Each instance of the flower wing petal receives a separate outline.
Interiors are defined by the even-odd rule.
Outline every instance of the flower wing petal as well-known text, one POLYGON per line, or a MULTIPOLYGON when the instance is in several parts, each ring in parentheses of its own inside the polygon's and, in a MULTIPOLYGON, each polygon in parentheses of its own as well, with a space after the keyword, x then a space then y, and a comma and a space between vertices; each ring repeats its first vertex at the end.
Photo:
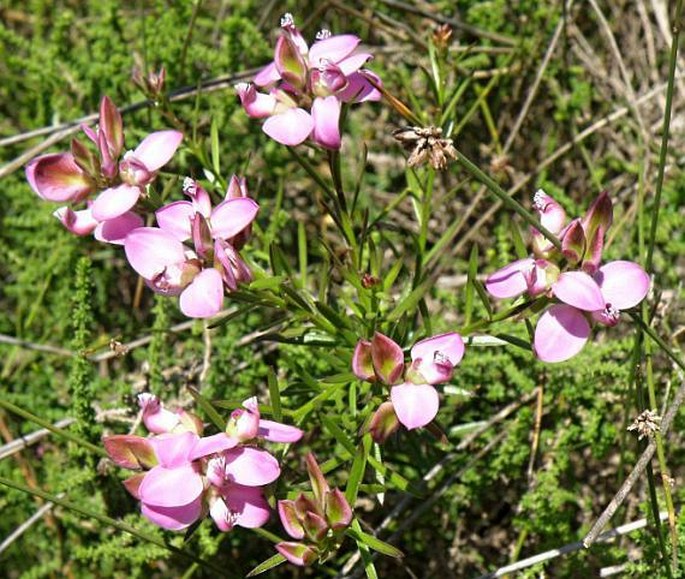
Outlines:
POLYGON ((540 360, 554 363, 568 360, 580 352, 587 341, 590 333, 590 325, 582 312, 574 307, 564 304, 557 304, 550 307, 539 319, 535 330, 534 343, 534 351, 540 360))
POLYGON ((437 414, 439 407, 439 398, 437 390, 432 386, 426 384, 420 385, 405 383, 391 388, 391 398, 395 412, 400 422, 409 430, 424 426, 432 421, 437 414))

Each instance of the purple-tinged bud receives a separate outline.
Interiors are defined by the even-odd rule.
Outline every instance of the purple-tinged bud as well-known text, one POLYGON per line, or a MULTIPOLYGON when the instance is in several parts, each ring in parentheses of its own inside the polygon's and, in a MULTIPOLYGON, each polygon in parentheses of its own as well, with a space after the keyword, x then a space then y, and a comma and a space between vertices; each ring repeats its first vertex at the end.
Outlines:
POLYGON ((117 108, 108 96, 103 96, 100 103, 99 126, 99 132, 104 135, 108 151, 111 158, 115 160, 119 157, 122 151, 124 144, 123 122, 120 114, 117 108))
POLYGON ((43 155, 32 160, 26 167, 26 177, 32 189, 42 198, 49 201, 78 203, 86 198, 95 188, 93 180, 79 167, 71 153, 59 153, 43 155))
POLYGON ((309 452, 305 457, 306 465, 309 476, 316 501, 320 508, 320 512, 324 510, 324 503, 325 493, 330 490, 327 482, 319 466, 313 453, 309 452))
POLYGON ((122 483, 126 489, 132 496, 140 501, 139 488, 142 482, 145 477, 146 473, 138 473, 122 481, 122 483))
POLYGON ((237 439, 242 442, 250 441, 258 435, 259 429, 260 416, 256 401, 256 396, 244 402, 245 409, 237 409, 232 412, 225 430, 228 435, 237 439))
POLYGON ((387 401, 382 403, 373 415, 366 430, 370 433, 374 441, 379 444, 384 443, 390 436, 396 432, 400 424, 397 416, 394 410, 392 402, 387 401))
POLYGON ((89 176, 94 179, 101 173, 100 161, 95 153, 88 148, 75 137, 71 142, 71 152, 75 163, 89 176))
POLYGON ((329 528, 328 524, 324 518, 317 514, 312 512, 307 512, 304 517, 303 521, 303 526, 307 537, 314 543, 319 543, 326 535, 329 528))
POLYGON ((146 469, 151 468, 157 464, 157 458, 153 447, 150 443, 148 439, 138 436, 132 435, 111 435, 103 438, 103 443, 106 451, 113 462, 121 467, 132 470, 146 469))
POLYGON ((294 19, 291 13, 286 13, 281 17, 280 24, 284 34, 287 35, 299 52, 303 57, 307 55, 309 48, 306 42, 302 36, 298 28, 295 26, 294 19))
POLYGON ((595 235, 596 229, 601 229, 605 234, 611 226, 613 219, 613 205, 610 197, 607 191, 603 191, 594 201, 586 213, 582 220, 582 224, 588 239, 592 239, 595 235))
POLYGON ((298 517, 302 520, 307 512, 314 512, 318 514, 323 514, 324 512, 322 508, 314 501, 309 497, 303 493, 300 493, 294 502, 295 507, 298 517))
POLYGON ((325 500, 325 513, 326 519, 330 527, 336 531, 343 530, 349 526, 352 520, 353 515, 352 510, 344 494, 338 488, 334 488, 326 493, 325 500))
POLYGON ((183 410, 177 412, 180 423, 175 429, 174 432, 191 432, 201 436, 204 430, 204 423, 198 416, 190 412, 183 410))
POLYGON ((357 344, 354 351, 352 359, 352 370, 356 377, 362 380, 373 381, 376 377, 371 353, 372 349, 371 342, 366 340, 360 340, 357 344))
POLYGON ((305 86, 307 74, 307 67, 304 58, 288 35, 281 35, 278 40, 275 49, 274 62, 277 70, 283 80, 297 90, 302 90, 305 86))
POLYGON ((300 566, 307 566, 315 562, 318 556, 318 554, 314 547, 300 543, 292 542, 282 542, 275 545, 276 550, 288 560, 292 564, 300 566))
POLYGON ((566 219, 566 215, 563 207, 541 189, 535 192, 533 199, 533 205, 539 216, 541 224, 552 233, 557 234, 563 229, 566 219))
POLYGON ((601 225, 594 232, 593 237, 589 238, 586 253, 582 265, 582 269, 590 275, 594 275, 597 271, 601 263, 605 231, 601 225))
POLYGON ((371 352, 374 369, 377 376, 385 383, 389 385, 395 384, 401 379, 404 368, 404 355, 402 350, 398 344, 388 337, 376 331, 371 342, 371 352))
POLYGON ((291 538, 300 539, 304 538, 305 530, 298 514, 295 502, 291 500, 279 500, 277 508, 280 520, 282 525, 291 538))
POLYGON ((200 213, 195 213, 191 223, 191 234, 196 254, 203 259, 208 257, 208 253, 213 250, 213 239, 207 219, 200 213))
POLYGON ((584 231, 580 219, 575 219, 570 223, 561 240, 562 244, 562 252, 564 256, 572 265, 579 263, 583 258, 585 254, 587 246, 587 242, 584 231))

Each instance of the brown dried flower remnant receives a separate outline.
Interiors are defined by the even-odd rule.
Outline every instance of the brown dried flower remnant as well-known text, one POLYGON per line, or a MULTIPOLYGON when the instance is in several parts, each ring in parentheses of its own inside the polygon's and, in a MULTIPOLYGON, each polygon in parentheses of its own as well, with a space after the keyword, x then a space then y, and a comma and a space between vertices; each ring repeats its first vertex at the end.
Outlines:
POLYGON ((651 438, 655 432, 660 430, 661 417, 653 410, 646 410, 641 413, 627 429, 629 431, 637 431, 639 441, 643 438, 651 438))
POLYGON ((453 31, 451 26, 448 24, 443 24, 434 29, 433 34, 433 42, 439 50, 446 50, 451 40, 452 35, 453 31))
POLYGON ((442 129, 438 127, 415 127, 400 128, 393 132, 393 137, 402 144, 406 151, 410 152, 410 156, 407 162, 408 166, 413 167, 421 165, 427 162, 435 169, 442 170, 447 167, 448 159, 457 160, 457 154, 452 139, 442 138, 442 129))

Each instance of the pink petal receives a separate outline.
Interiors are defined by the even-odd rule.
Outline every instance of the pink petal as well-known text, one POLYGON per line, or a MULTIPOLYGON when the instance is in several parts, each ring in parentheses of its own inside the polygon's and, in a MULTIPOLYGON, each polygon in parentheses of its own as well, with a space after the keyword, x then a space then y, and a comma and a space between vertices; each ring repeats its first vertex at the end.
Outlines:
POLYGON ((564 227, 566 219, 566 215, 563 207, 550 196, 545 193, 541 188, 535 194, 533 200, 533 204, 538 213, 542 225, 552 233, 559 234, 564 227))
POLYGON ((265 122, 262 128, 265 133, 279 143, 289 146, 295 146, 300 144, 305 141, 312 131, 314 127, 314 122, 310 114, 300 108, 291 108, 284 112, 270 117, 265 122))
POLYGON ((96 228, 93 236, 100 241, 120 245, 124 244, 126 236, 132 231, 143 226, 144 222, 143 218, 139 215, 129 211, 115 218, 100 222, 96 228))
MULTIPOLYGON (((75 211, 65 205, 52 213, 62 224, 70 232, 80 236, 87 235, 93 232, 98 225, 98 221, 93 218, 90 209, 86 209, 75 211)), ((97 239, 97 231, 96 236, 97 239)))
POLYGON ((423 340, 415 344, 411 350, 411 356, 412 360, 419 358, 433 360, 437 352, 446 358, 454 367, 460 362, 463 357, 465 348, 463 340, 459 334, 453 332, 434 336, 423 340))
POLYGON ((261 488, 257 488, 235 484, 230 484, 221 489, 221 492, 228 508, 235 517, 235 524, 247 528, 255 528, 263 526, 270 518, 271 510, 268 503, 264 497, 261 488))
POLYGON ((379 101, 383 98, 381 92, 373 86, 367 77, 372 78, 379 87, 382 83, 379 77, 375 74, 368 70, 363 71, 353 73, 347 77, 348 85, 344 90, 337 94, 338 98, 345 102, 352 102, 356 103, 368 101, 379 101))
POLYGON ((239 198, 227 199, 222 202, 212 211, 210 220, 213 238, 230 239, 248 227, 254 220, 259 210, 259 206, 254 200, 244 197, 239 198))
POLYGON ((395 386, 391 389, 391 398, 395 412, 400 422, 409 430, 425 426, 433 420, 437 414, 439 407, 439 398, 437 390, 433 386, 427 385, 406 384, 395 386))
POLYGON ((298 428, 273 421, 270 420, 260 419, 259 424, 258 436, 259 436, 273 442, 289 443, 296 442, 303 436, 303 431, 298 428))
POLYGON ((587 274, 581 271, 572 271, 560 274, 558 280, 552 284, 554 295, 564 303, 585 311, 594 311, 603 309, 606 304, 600 288, 593 278, 587 274))
POLYGON ((180 416, 176 413, 160 407, 156 412, 147 412, 143 411, 143 422, 148 431, 154 434, 160 434, 172 432, 180 423, 180 416))
POLYGON ((647 273, 637 264, 633 262, 620 260, 607 263, 598 270, 594 277, 599 285, 605 302, 615 308, 623 310, 636 306, 646 297, 650 286, 650 279, 647 273))
POLYGON ((276 550, 291 563, 298 566, 306 566, 312 564, 318 557, 317 553, 312 546, 307 545, 303 543, 289 542, 280 542, 275 545, 276 550))
POLYGON ((195 214, 195 210, 192 203, 187 201, 176 201, 162 207, 155 212, 155 216, 158 224, 161 229, 170 233, 180 241, 185 241, 191 237, 191 222, 195 214))
POLYGON ((188 504, 180 506, 170 507, 155 506, 150 504, 142 503, 141 508, 141 513, 153 523, 165 529, 175 531, 182 530, 188 527, 198 519, 202 512, 202 496, 200 495, 195 500, 188 504))
POLYGON ((329 60, 334 63, 338 63, 350 55, 360 42, 360 38, 354 35, 347 34, 345 35, 337 35, 315 42, 310 48, 308 57, 311 67, 318 67, 322 61, 329 60))
POLYGON ((535 262, 533 258, 525 258, 513 262, 498 270, 486 278, 485 284, 486 290, 493 296, 497 298, 509 298, 516 297, 526 292, 528 288, 527 282, 523 272, 531 270, 534 266, 535 262))
POLYGON ((180 144, 183 138, 183 133, 173 130, 165 130, 152 133, 147 136, 133 152, 133 157, 144 165, 148 171, 153 172, 159 169, 170 161, 180 144))
POLYGON ((294 501, 290 500, 279 500, 277 504, 277 508, 281 524, 285 529, 289 536, 296 539, 300 539, 304 538, 304 529, 297 513, 297 508, 294 501))
POLYGON ((275 63, 276 62, 272 62, 259 71, 256 75, 253 80, 254 84, 261 87, 274 83, 280 80, 280 75, 277 70, 275 63))
POLYGON ((25 173, 30 186, 41 198, 51 201, 64 202, 69 201, 76 202, 86 197, 93 189, 93 185, 90 180, 76 163, 71 153, 62 153, 44 155, 34 159, 26 166, 25 173))
POLYGON ((183 291, 180 296, 180 309, 186 316, 194 318, 208 318, 218 313, 222 309, 224 293, 222 276, 215 268, 209 268, 204 270, 197 275, 190 284, 183 291))
POLYGON ((199 436, 191 432, 184 432, 176 434, 163 434, 149 439, 153 446, 156 454, 161 466, 168 468, 173 468, 182 466, 190 462, 191 453, 199 440, 199 436))
POLYGON ((201 495, 204 489, 202 478, 191 465, 172 468, 166 468, 162 466, 156 466, 147 473, 138 490, 142 502, 156 507, 178 507, 192 503, 201 495))
POLYGON ((127 236, 124 243, 126 256, 133 269, 144 278, 149 280, 159 274, 168 266, 180 263, 185 261, 185 252, 183 244, 176 239, 173 235, 158 228, 144 227, 133 230, 127 236))
POLYGON ((94 218, 100 221, 113 219, 129 211, 137 202, 142 192, 140 187, 123 184, 116 187, 106 189, 99 194, 92 204, 91 209, 94 218))
POLYGON ((314 126, 313 128, 312 139, 320 145, 329 149, 339 149, 341 145, 341 139, 339 123, 341 104, 337 97, 333 96, 329 96, 324 98, 315 98, 312 107, 311 112, 314 126))
POLYGON ((277 105, 277 99, 272 95, 258 92, 253 84, 243 83, 237 83, 235 88, 245 112, 252 118, 263 118, 273 115, 277 105))
POLYGON ((224 451, 235 447, 239 441, 225 433, 222 432, 214 435, 200 438, 190 454, 189 458, 193 460, 224 451))
POLYGON ((233 482, 243 485, 250 486, 262 486, 270 483, 277 479, 280 474, 280 468, 277 460, 270 454, 266 451, 250 447, 242 447, 229 450, 224 453, 226 460, 226 466, 225 471, 227 478, 233 482))
POLYGON ((534 340, 534 351, 539 359, 546 362, 561 362, 569 359, 579 353, 587 341, 590 333, 590 325, 582 312, 574 307, 564 304, 555 304, 543 313, 536 326, 534 340))
POLYGON ((366 64, 369 60, 373 58, 372 54, 368 53, 356 53, 338 62, 337 65, 347 77, 348 76, 356 72, 366 64))

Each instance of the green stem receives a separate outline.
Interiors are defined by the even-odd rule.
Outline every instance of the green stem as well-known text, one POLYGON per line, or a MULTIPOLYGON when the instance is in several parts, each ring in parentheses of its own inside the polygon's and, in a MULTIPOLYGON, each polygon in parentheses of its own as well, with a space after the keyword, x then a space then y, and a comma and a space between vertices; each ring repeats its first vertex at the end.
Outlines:
POLYGON ((663 340, 650 326, 645 323, 639 314, 633 312, 629 312, 631 317, 640 327, 662 350, 672 361, 684 371, 685 371, 685 362, 670 349, 663 340))
POLYGON ((475 178, 488 188, 505 206, 519 215, 530 225, 539 231, 560 252, 562 248, 560 240, 551 232, 541 224, 539 220, 519 203, 511 197, 491 178, 480 169, 461 152, 457 151, 458 160, 465 169, 475 178))
POLYGON ((0 399, 0 407, 39 425, 60 437, 70 441, 103 457, 108 456, 104 448, 99 447, 67 431, 57 427, 51 423, 5 400, 0 399))
POLYGON ((0 484, 13 489, 38 497, 89 518, 127 533, 135 537, 173 552, 192 561, 204 566, 219 574, 218 576, 227 577, 226 569, 218 567, 204 560, 189 552, 169 544, 163 540, 138 530, 127 524, 96 512, 84 508, 79 504, 67 501, 49 493, 37 489, 33 489, 11 480, 4 477, 0 476, 0 484))
POLYGON ((673 35, 669 61, 669 72, 662 135, 657 178, 650 231, 648 251, 645 266, 648 272, 652 269, 652 265, 661 198, 665 172, 666 159, 668 147, 673 97, 675 85, 675 75, 677 63, 678 42, 680 30, 680 21, 683 4, 683 0, 678 0, 675 10, 672 31, 673 35))
POLYGON ((462 327, 459 331, 462 336, 467 336, 473 332, 481 330, 495 323, 509 318, 519 314, 537 304, 541 300, 538 297, 537 299, 524 302, 497 314, 486 320, 481 320, 462 327))

